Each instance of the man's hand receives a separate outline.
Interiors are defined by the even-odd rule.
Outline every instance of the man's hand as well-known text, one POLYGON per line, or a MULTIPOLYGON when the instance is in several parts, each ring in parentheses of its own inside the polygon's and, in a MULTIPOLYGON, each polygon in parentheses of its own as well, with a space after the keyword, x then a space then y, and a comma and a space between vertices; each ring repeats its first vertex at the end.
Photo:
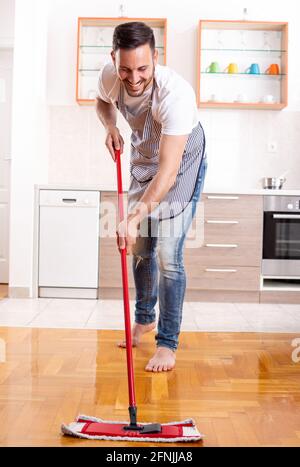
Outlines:
POLYGON ((116 234, 117 234, 117 242, 120 253, 122 249, 126 248, 127 255, 132 254, 132 249, 136 242, 136 237, 137 239, 138 233, 139 223, 135 217, 128 216, 128 218, 119 223, 116 234))
POLYGON ((114 161, 115 159, 115 150, 121 150, 121 154, 123 151, 124 141, 116 125, 117 119, 117 113, 115 108, 113 104, 103 101, 100 97, 96 97, 96 112, 100 120, 104 126, 106 130, 107 134, 105 143, 114 161))
POLYGON ((110 126, 108 127, 107 128, 107 134, 105 144, 109 151, 114 161, 115 161, 115 150, 119 150, 120 148, 121 155, 123 152, 124 142, 123 138, 120 133, 118 128, 115 126, 110 126))

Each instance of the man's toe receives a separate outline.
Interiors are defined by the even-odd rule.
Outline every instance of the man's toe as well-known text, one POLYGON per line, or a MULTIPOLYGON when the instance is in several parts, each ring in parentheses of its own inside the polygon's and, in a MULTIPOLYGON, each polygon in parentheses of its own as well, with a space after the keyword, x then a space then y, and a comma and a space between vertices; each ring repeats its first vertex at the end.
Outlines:
POLYGON ((150 360, 145 368, 147 372, 148 371, 153 371, 153 366, 150 360))

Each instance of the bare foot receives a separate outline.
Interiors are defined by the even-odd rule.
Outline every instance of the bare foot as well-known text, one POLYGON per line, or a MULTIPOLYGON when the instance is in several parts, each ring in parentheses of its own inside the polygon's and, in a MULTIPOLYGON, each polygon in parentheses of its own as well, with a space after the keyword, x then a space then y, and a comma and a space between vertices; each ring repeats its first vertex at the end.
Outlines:
POLYGON ((151 360, 150 358, 150 360, 145 368, 146 371, 157 372, 168 371, 174 368, 175 364, 176 357, 175 356, 175 352, 170 349, 166 347, 157 347, 157 350, 155 354, 151 360))
MULTIPOLYGON (((144 325, 136 323, 134 323, 132 330, 132 346, 135 347, 139 344, 141 336, 146 333, 151 331, 155 328, 156 324, 155 322, 152 323, 144 325)), ((126 348, 126 340, 122 340, 124 341, 118 343, 118 347, 126 348)))

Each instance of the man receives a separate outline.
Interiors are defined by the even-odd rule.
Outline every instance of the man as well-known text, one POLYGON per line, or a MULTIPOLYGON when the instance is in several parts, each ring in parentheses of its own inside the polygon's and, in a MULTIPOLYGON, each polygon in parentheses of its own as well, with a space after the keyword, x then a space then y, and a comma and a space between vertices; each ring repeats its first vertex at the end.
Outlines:
MULTIPOLYGON (((114 160, 114 149, 123 151, 124 141, 117 126, 117 109, 121 112, 132 129, 130 170, 131 174, 128 196, 128 218, 119 225, 117 231, 119 249, 126 248, 128 253, 133 253, 133 269, 136 291, 135 321, 132 331, 133 346, 138 345, 142 335, 156 328, 155 307, 158 297, 160 312, 156 337, 157 347, 155 354, 145 367, 147 371, 159 372, 171 370, 175 365, 175 352, 178 346, 185 289, 185 275, 183 261, 183 248, 185 238, 193 217, 203 186, 206 171, 205 142, 204 132, 200 123, 193 89, 183 78, 167 67, 158 65, 158 56, 152 29, 142 22, 128 22, 115 28, 113 39, 112 63, 107 64, 100 70, 96 111, 107 132, 106 145, 114 160), (166 234, 167 230, 171 230, 171 235, 166 234)), ((127 345, 122 341, 121 347, 127 345)))

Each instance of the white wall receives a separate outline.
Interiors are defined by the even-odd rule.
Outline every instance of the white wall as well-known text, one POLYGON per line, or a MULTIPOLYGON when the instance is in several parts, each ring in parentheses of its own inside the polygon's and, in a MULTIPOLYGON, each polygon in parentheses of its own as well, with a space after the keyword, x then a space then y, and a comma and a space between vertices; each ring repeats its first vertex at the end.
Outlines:
POLYGON ((14 12, 15 0, 0 0, 0 47, 13 47, 14 37, 14 12))
MULTIPOLYGON (((119 0, 16 0, 15 54, 14 63, 12 162, 10 287, 31 287, 33 230, 33 184, 50 182, 96 184, 104 188, 115 188, 115 168, 104 147, 104 132, 97 119, 93 108, 78 106, 75 101, 75 86, 77 23, 77 16, 98 17, 119 16, 119 0)), ((283 111, 200 110, 199 115, 207 134, 209 165, 206 189, 232 188, 232 190, 259 186, 261 177, 267 175, 277 175, 290 168, 286 188, 300 188, 300 169, 298 148, 300 141, 300 69, 298 48, 300 41, 299 18, 297 2, 292 0, 281 2, 253 0, 247 4, 238 0, 200 2, 196 0, 187 0, 183 3, 166 0, 154 0, 147 2, 129 0, 124 2, 126 15, 130 17, 168 17, 168 65, 181 74, 194 86, 196 82, 196 45, 198 19, 242 19, 243 7, 248 7, 249 20, 288 21, 290 26, 289 95, 289 107, 283 111), (278 151, 275 155, 267 152, 268 141, 277 141, 278 151)), ((128 143, 129 133, 126 125, 121 118, 120 127, 126 138, 127 146, 124 164, 128 164, 128 143)), ((123 185, 127 185, 128 175, 123 185)))
MULTIPOLYGON (((300 32, 298 25, 299 14, 296 0, 287 0, 284 4, 270 0, 254 0, 242 3, 238 0, 200 2, 196 0, 186 0, 184 4, 170 0, 143 2, 129 0, 124 2, 126 17, 166 17, 168 21, 168 36, 167 63, 189 81, 196 88, 197 27, 199 19, 243 19, 243 7, 248 7, 248 20, 288 21, 290 34, 289 51, 289 107, 283 111, 212 110, 202 109, 198 114, 207 134, 209 162, 206 186, 209 190, 232 187, 237 190, 240 185, 245 188, 260 187, 262 176, 278 175, 290 168, 286 188, 300 188, 300 168, 298 148, 300 138, 299 123, 300 97, 300 63, 298 51, 300 32), (268 142, 277 142, 278 151, 274 155, 268 152, 268 142)), ((120 0, 103 1, 99 4, 99 0, 52 0, 49 9, 48 99, 51 115, 49 182, 98 183, 105 188, 115 187, 113 164, 107 163, 107 154, 104 145, 105 134, 95 115, 94 109, 78 107, 75 102, 75 85, 77 16, 93 17, 118 16, 120 0)), ((124 164, 129 164, 129 130, 121 117, 120 125, 127 141, 124 164)), ((125 180, 125 187, 128 181, 128 175, 125 180)))
POLYGON ((12 121, 12 143, 11 188, 10 233, 9 284, 11 288, 25 288, 31 295, 32 271, 33 241, 34 184, 47 182, 48 172, 48 109, 46 103, 46 77, 47 15, 47 2, 43 0, 16 0, 15 17, 13 88, 12 121))

